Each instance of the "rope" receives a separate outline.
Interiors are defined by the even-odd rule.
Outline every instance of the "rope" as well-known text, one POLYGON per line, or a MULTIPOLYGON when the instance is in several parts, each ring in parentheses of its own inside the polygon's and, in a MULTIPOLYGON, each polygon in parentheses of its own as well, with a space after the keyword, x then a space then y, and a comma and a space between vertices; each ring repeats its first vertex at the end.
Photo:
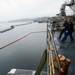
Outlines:
POLYGON ((47 32, 45 31, 39 31, 35 32, 31 32, 24 36, 16 40, 14 40, 14 41, 7 44, 1 47, 0 46, 0 50, 16 42, 24 38, 33 33, 38 33, 47 32))
POLYGON ((46 63, 50 63, 48 65, 48 75, 55 75, 55 71, 54 67, 53 56, 55 53, 55 57, 57 57, 56 60, 57 58, 57 63, 60 70, 61 67, 58 55, 58 53, 54 39, 54 37, 51 29, 52 27, 52 25, 48 25, 48 22, 47 24, 47 49, 48 53, 47 51, 48 55, 47 58, 48 62, 46 63), (53 55, 52 50, 54 50, 54 53, 53 55))
POLYGON ((58 52, 56 46, 52 33, 51 32, 52 44, 52 45, 54 49, 55 54, 57 58, 56 58, 59 66, 59 70, 61 68, 60 61, 59 62, 58 52))

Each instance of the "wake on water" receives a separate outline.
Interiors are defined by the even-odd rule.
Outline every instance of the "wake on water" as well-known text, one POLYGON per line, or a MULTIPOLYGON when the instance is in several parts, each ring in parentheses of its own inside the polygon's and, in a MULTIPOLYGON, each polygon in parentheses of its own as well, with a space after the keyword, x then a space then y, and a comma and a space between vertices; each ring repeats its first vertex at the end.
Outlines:
POLYGON ((18 26, 22 26, 31 24, 33 22, 29 22, 27 23, 14 25, 11 25, 10 27, 0 31, 0 33, 3 33, 7 31, 11 30, 16 27, 18 26))

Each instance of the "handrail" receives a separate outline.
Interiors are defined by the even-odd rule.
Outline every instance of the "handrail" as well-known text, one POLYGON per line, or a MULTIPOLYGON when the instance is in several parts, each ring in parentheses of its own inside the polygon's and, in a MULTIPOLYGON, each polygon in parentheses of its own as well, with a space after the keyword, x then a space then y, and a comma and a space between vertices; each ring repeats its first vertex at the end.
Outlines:
POLYGON ((51 27, 52 28, 52 24, 51 23, 47 23, 47 73, 48 75, 56 75, 56 73, 55 73, 54 62, 53 61, 54 56, 53 56, 53 51, 54 51, 55 57, 57 57, 56 60, 57 61, 58 67, 60 71, 61 65, 60 65, 60 61, 59 62, 58 51, 57 51, 56 45, 55 45, 54 36, 53 35, 51 27), (53 50, 53 51, 52 50, 53 50))

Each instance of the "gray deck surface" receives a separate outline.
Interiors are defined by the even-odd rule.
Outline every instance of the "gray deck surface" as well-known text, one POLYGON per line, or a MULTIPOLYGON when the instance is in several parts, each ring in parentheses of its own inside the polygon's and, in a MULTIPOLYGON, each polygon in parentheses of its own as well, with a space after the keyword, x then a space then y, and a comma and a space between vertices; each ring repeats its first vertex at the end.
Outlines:
MULTIPOLYGON (((62 54, 67 58, 71 59, 71 63, 68 70, 68 75, 75 75, 75 30, 73 33, 74 41, 72 42, 70 41, 70 37, 68 36, 67 40, 64 42, 60 42, 62 41, 58 39, 58 37, 60 33, 59 31, 55 31, 54 34, 54 36, 55 40, 54 38, 56 46, 59 46, 58 53, 61 54, 62 54)), ((61 36, 63 37, 65 35, 61 36)), ((61 38, 61 39, 62 39, 62 38, 61 38)))

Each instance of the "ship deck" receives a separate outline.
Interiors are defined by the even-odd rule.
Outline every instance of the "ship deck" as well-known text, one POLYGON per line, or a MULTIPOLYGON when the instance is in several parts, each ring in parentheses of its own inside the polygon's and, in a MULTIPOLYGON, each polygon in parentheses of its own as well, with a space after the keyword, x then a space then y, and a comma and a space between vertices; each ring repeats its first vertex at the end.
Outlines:
MULTIPOLYGON (((75 30, 73 33, 74 41, 72 42, 70 41, 70 37, 68 36, 67 40, 64 42, 60 42, 62 41, 58 39, 58 37, 60 33, 60 31, 54 31, 54 36, 56 47, 58 47, 58 53, 63 55, 67 58, 71 59, 71 61, 70 65, 68 69, 68 75, 75 75, 75 65, 74 67, 75 63, 75 30)), ((62 37, 63 37, 63 36, 62 35, 62 37)))

